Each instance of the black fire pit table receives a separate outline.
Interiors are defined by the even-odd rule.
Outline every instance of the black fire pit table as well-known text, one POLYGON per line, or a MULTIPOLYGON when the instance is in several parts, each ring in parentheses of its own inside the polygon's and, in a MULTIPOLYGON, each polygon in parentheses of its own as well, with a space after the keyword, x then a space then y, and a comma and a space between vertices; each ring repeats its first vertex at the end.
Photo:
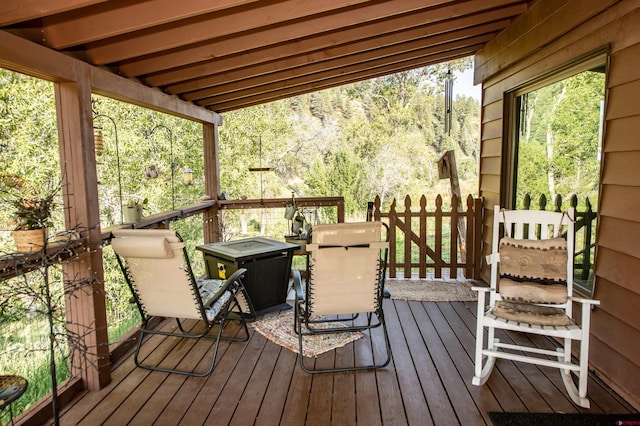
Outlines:
POLYGON ((257 314, 262 314, 272 311, 292 308, 286 302, 289 285, 293 252, 300 249, 300 245, 259 237, 201 245, 196 248, 203 252, 207 270, 208 276, 215 279, 226 279, 239 268, 246 268, 247 272, 244 280, 244 284, 257 314))

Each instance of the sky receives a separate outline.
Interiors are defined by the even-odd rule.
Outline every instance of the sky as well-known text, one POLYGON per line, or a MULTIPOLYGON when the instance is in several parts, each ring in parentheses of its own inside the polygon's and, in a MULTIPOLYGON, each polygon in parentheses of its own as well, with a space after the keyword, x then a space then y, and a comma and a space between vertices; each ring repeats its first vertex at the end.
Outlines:
POLYGON ((463 73, 455 72, 456 79, 454 83, 453 92, 454 97, 460 95, 471 96, 480 101, 481 93, 481 85, 473 86, 473 76, 474 72, 473 68, 467 70, 463 73))

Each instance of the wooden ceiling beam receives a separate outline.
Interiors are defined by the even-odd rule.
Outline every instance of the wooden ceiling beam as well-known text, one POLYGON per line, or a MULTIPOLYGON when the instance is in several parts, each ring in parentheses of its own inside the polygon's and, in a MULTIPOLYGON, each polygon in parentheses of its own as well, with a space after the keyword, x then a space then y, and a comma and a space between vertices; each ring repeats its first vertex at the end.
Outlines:
MULTIPOLYGON (((195 17, 168 25, 150 28, 130 34, 89 44, 86 53, 94 64, 106 64, 146 55, 173 48, 178 48, 205 41, 223 37, 231 37, 232 35, 288 22, 310 22, 312 16, 317 15, 322 16, 324 20, 331 20, 335 16, 341 16, 346 13, 344 8, 370 3, 377 4, 375 10, 380 7, 379 1, 365 0, 327 0, 310 2, 306 0, 284 0, 277 2, 258 3, 255 7, 233 9, 228 12, 195 17)), ((428 3, 440 3, 446 0, 428 0, 428 3)), ((403 0, 402 5, 406 1, 417 4, 418 0, 403 0)))
POLYGON ((178 49, 169 50, 160 54, 128 61, 117 65, 119 72, 129 77, 137 77, 154 73, 162 72, 183 66, 194 65, 204 61, 216 62, 224 60, 226 56, 251 54, 254 49, 272 48, 269 52, 272 56, 263 57, 262 61, 289 56, 294 49, 299 53, 305 50, 314 50, 383 33, 396 31, 482 11, 492 7, 498 7, 512 4, 523 3, 523 0, 468 0, 455 5, 413 10, 417 5, 426 3, 422 0, 391 1, 396 10, 411 9, 411 13, 402 14, 378 11, 372 6, 352 10, 335 15, 317 17, 290 23, 289 25, 269 28, 254 32, 240 33, 228 38, 210 41, 178 49), (313 36, 318 38, 309 41, 313 36), (313 44, 319 41, 323 44, 313 44))
POLYGON ((307 85, 294 88, 288 88, 280 91, 268 93, 223 103, 219 103, 208 106, 220 113, 221 113, 284 99, 291 97, 353 83, 418 68, 465 57, 471 55, 482 46, 471 46, 467 49, 460 49, 459 51, 443 52, 430 58, 418 58, 402 65, 398 64, 394 66, 388 66, 375 70, 365 70, 358 73, 347 76, 340 76, 330 79, 311 83, 307 85))
MULTIPOLYGON (((480 28, 471 28, 424 38, 379 49, 366 50, 336 56, 331 59, 302 66, 291 69, 282 69, 278 72, 240 79, 236 81, 227 81, 224 85, 211 87, 187 93, 181 94, 181 98, 191 101, 207 98, 213 96, 220 96, 227 93, 250 90, 252 88, 281 81, 289 82, 293 79, 301 78, 305 76, 312 76, 318 73, 327 73, 348 66, 362 64, 368 66, 374 61, 386 60, 404 54, 413 55, 417 50, 424 54, 432 54, 442 50, 450 50, 464 45, 477 44, 481 40, 487 40, 487 36, 492 37, 503 29, 506 24, 503 20, 499 22, 485 25, 480 28)), ((172 94, 178 93, 168 91, 172 94)))
POLYGON ((495 35, 487 35, 475 37, 470 39, 449 43, 438 48, 427 48, 417 51, 395 55, 381 59, 369 61, 363 64, 349 64, 337 69, 319 72, 306 76, 293 78, 282 81, 265 83, 263 85, 195 101, 196 105, 209 106, 284 90, 293 89, 297 87, 312 85, 316 82, 334 79, 336 78, 344 82, 363 73, 376 73, 381 70, 405 69, 408 64, 412 64, 416 61, 420 64, 437 55, 451 56, 451 51, 456 52, 463 50, 468 53, 470 45, 477 49, 495 35))
POLYGON ((0 3, 0 26, 7 26, 16 23, 30 20, 64 12, 75 9, 95 5, 109 0, 49 0, 45 1, 41 0, 2 0, 0 3))
POLYGON ((359 40, 351 35, 354 29, 348 29, 338 34, 325 34, 295 43, 295 49, 285 46, 271 47, 246 53, 241 57, 235 56, 221 58, 205 63, 177 69, 164 73, 148 76, 144 81, 153 86, 164 86, 169 93, 182 93, 216 85, 219 82, 227 82, 319 61, 358 51, 380 48, 402 42, 475 26, 479 34, 483 30, 478 25, 495 22, 510 23, 510 18, 522 12, 524 5, 516 5, 497 10, 469 15, 398 31, 395 22, 388 23, 390 28, 396 31, 387 31, 387 22, 377 25, 378 35, 367 39, 359 40), (338 45, 330 45, 335 38, 345 41, 338 45), (282 57, 285 51, 291 50, 291 56, 282 57))
POLYGON ((161 86, 201 76, 205 73, 218 72, 238 67, 238 61, 244 66, 255 64, 330 47, 335 45, 408 29, 475 14, 483 14, 477 18, 492 21, 516 16, 527 10, 526 2, 519 0, 469 0, 457 4, 453 7, 444 7, 415 11, 409 14, 389 17, 385 19, 336 28, 316 35, 302 24, 288 27, 291 33, 281 29, 267 29, 259 33, 241 34, 231 39, 168 51, 163 54, 135 60, 118 65, 118 71, 129 77, 149 76, 144 80, 155 86, 161 86))
POLYGON ((351 55, 362 54, 362 61, 423 48, 427 45, 435 45, 481 34, 498 32, 509 25, 510 20, 506 19, 481 25, 466 27, 460 21, 476 22, 473 16, 456 20, 456 25, 446 22, 368 39, 353 43, 343 44, 326 49, 257 65, 235 69, 179 84, 167 86, 164 91, 173 94, 188 94, 182 97, 189 100, 198 98, 199 94, 205 93, 209 96, 223 84, 226 91, 236 90, 234 82, 247 86, 262 79, 278 80, 313 72, 323 69, 329 69, 341 66, 344 61, 351 61, 357 58, 351 55), (454 32, 450 28, 462 28, 454 32))
POLYGON ((203 123, 210 123, 221 124, 221 119, 219 115, 212 111, 198 106, 174 96, 164 93, 157 89, 147 87, 133 80, 127 79, 100 68, 91 66, 91 80, 93 92, 114 99, 175 116, 203 123))
POLYGON ((201 15, 211 13, 252 3, 259 0, 218 0, 214 2, 207 0, 194 0, 179 2, 172 0, 149 0, 142 2, 109 2, 98 7, 81 9, 43 18, 43 36, 46 44, 56 49, 61 49, 115 36, 201 15))

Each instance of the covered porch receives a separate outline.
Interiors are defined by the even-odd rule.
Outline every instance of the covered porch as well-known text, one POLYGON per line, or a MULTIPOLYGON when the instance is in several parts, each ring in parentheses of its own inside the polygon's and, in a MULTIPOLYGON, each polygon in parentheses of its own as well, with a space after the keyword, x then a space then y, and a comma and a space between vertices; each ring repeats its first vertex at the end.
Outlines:
MULTIPOLYGON (((392 338, 393 364, 379 371, 308 376, 296 366, 296 356, 254 333, 248 343, 224 345, 218 366, 207 379, 176 377, 135 368, 125 348, 123 357, 107 345, 102 248, 91 95, 99 94, 201 123, 206 203, 179 210, 179 217, 202 213, 205 242, 219 240, 219 214, 222 204, 218 165, 220 113, 476 53, 476 82, 483 84, 479 192, 486 205, 503 204, 509 180, 504 162, 508 96, 542 75, 560 71, 577 58, 606 47, 608 81, 604 140, 600 214, 595 297, 603 301, 594 315, 591 366, 599 374, 589 382, 590 413, 631 413, 636 410, 602 383, 603 378, 638 408, 640 319, 637 315, 640 231, 637 160, 639 153, 637 136, 639 82, 637 67, 631 66, 640 46, 636 30, 640 14, 636 1, 541 0, 451 1, 337 1, 308 8, 296 1, 225 1, 210 7, 161 1, 129 2, 93 0, 30 2, 4 1, 0 35, 0 67, 51 81, 55 86, 60 162, 64 172, 65 228, 84 227, 83 238, 97 250, 83 252, 67 267, 67 271, 95 281, 93 291, 78 295, 67 314, 75 323, 92 328, 85 345, 94 349, 63 392, 63 424, 118 424, 287 423, 490 424, 488 412, 584 412, 569 401, 557 371, 503 361, 485 387, 471 386, 475 305, 470 302, 420 302, 384 301, 392 338), (270 4, 277 5, 276 13, 263 13, 270 4), (145 5, 153 9, 154 16, 143 13, 145 5)), ((160 339, 146 344, 155 356, 167 356, 176 363, 198 363, 207 347, 176 346, 174 341, 160 339)), ((357 356, 371 341, 363 340, 317 359, 319 363, 357 356)), ((18 424, 47 423, 50 412, 45 401, 18 420, 18 424)), ((491 216, 482 216, 480 251, 490 252, 491 216)), ((549 348, 554 342, 541 338, 535 344, 549 348)), ((525 339, 519 334, 508 334, 504 339, 525 339)), ((171 218, 157 219, 163 227, 171 218)), ((487 265, 479 265, 486 279, 487 265)), ((158 326, 173 327, 169 321, 158 326)))
MULTIPOLYGON (((593 375, 589 380, 590 409, 583 409, 573 404, 567 395, 558 370, 501 360, 496 371, 484 387, 472 386, 475 319, 475 302, 422 302, 385 299, 384 308, 391 340, 393 359, 390 365, 381 370, 313 375, 305 374, 298 365, 297 354, 269 341, 251 328, 251 339, 246 343, 223 343, 218 366, 208 378, 191 378, 135 368, 132 356, 125 356, 112 367, 112 382, 99 391, 84 391, 71 401, 61 415, 61 424, 189 424, 236 424, 241 425, 314 424, 459 424, 470 425, 491 424, 489 412, 582 413, 609 413, 621 414, 635 412, 631 406, 593 375)), ((155 337, 145 343, 145 350, 156 361, 164 358, 166 362, 189 368, 198 364, 206 353, 210 342, 177 342, 170 338, 155 337)), ((357 357, 371 356, 371 339, 367 337, 333 351, 320 355, 315 362, 324 366, 347 362, 357 357)), ((529 337, 514 333, 499 336, 515 343, 529 337)), ((537 346, 549 348, 555 345, 550 339, 540 337, 534 341, 537 346)), ((175 322, 167 320, 160 327, 175 328, 175 322)))

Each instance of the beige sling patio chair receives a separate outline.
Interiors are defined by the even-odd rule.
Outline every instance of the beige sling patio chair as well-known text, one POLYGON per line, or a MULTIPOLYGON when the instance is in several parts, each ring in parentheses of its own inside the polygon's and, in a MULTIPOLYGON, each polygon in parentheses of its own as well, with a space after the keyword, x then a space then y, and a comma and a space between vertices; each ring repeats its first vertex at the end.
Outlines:
POLYGON ((295 316, 294 326, 299 339, 299 354, 303 353, 304 336, 329 333, 370 330, 381 325, 385 341, 386 353, 383 360, 365 365, 358 365, 328 369, 314 369, 306 367, 303 355, 299 356, 301 369, 309 373, 330 372, 380 368, 386 366, 390 362, 391 351, 382 306, 388 247, 388 233, 382 238, 383 223, 379 222, 365 222, 315 225, 311 232, 310 242, 306 244, 307 258, 307 278, 303 288, 299 272, 294 270, 294 284, 296 291, 295 316), (343 327, 326 328, 329 322, 339 322, 343 327), (355 321, 359 314, 366 314, 366 319, 359 323, 355 321))
POLYGON ((598 305, 599 301, 573 297, 574 222, 576 213, 573 208, 566 213, 556 212, 521 210, 503 210, 495 205, 493 231, 493 251, 486 261, 491 267, 490 287, 473 287, 478 293, 475 362, 475 374, 472 381, 474 385, 483 385, 490 375, 497 358, 501 358, 551 367, 559 368, 567 391, 574 403, 588 408, 587 388, 590 312, 593 305, 598 305), (552 350, 502 342, 495 337, 495 329, 500 329, 547 336, 558 339, 563 343, 563 347, 552 350), (572 361, 572 344, 574 340, 581 342, 577 362, 572 361), (581 318, 579 322, 572 317, 573 303, 581 303, 581 318), (489 307, 485 309, 486 293, 489 293, 489 307), (501 224, 506 237, 500 238, 501 224), (577 376, 578 386, 574 382, 572 373, 577 376), (484 339, 485 327, 487 331, 486 346, 484 339))
POLYGON ((136 366, 146 369, 201 377, 209 375, 214 368, 220 340, 247 341, 249 336, 246 319, 255 316, 248 296, 245 292, 242 281, 246 269, 241 268, 226 280, 195 279, 184 243, 178 232, 167 230, 125 229, 113 231, 112 247, 142 317, 141 335, 137 342, 134 358, 136 366), (166 368, 155 365, 144 364, 138 359, 144 335, 162 335, 189 338, 215 338, 210 366, 204 371, 188 371, 166 368), (176 318, 179 331, 171 332, 149 328, 149 321, 153 316, 176 318), (205 324, 204 331, 192 333, 184 330, 181 319, 190 319, 201 320, 205 324), (232 319, 239 321, 242 329, 238 336, 223 336, 222 332, 227 322, 232 319), (238 302, 241 297, 245 300, 242 305, 252 311, 243 313, 238 302), (217 324, 217 332, 210 333, 217 324))

